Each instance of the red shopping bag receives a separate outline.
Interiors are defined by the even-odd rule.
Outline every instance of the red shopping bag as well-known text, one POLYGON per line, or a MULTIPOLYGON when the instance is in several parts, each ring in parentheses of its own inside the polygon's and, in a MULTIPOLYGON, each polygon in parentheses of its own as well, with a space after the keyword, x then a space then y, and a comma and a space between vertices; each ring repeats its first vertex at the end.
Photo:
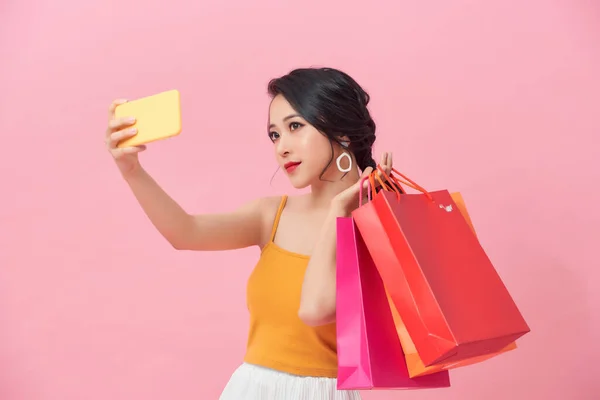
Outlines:
POLYGON ((337 389, 406 389, 450 387, 449 375, 447 371, 440 372, 422 377, 410 379, 405 358, 395 326, 383 283, 352 218, 337 218, 336 277, 336 318, 338 365, 337 389))
MULTIPOLYGON (((499 352, 491 353, 485 355, 469 358, 456 362, 452 362, 446 363, 442 362, 429 366, 424 365, 404 324, 393 302, 388 296, 388 301, 396 328, 406 360, 409 376, 414 377, 423 376, 440 371, 454 369, 482 362, 504 353, 508 352, 517 348, 515 341, 511 343, 499 352)), ((475 234, 466 206, 460 193, 451 193, 451 196, 461 213, 475 234)))
MULTIPOLYGON (((424 365, 447 364, 499 352, 530 330, 483 248, 447 190, 428 192, 401 174, 394 171, 423 193, 417 194, 402 194, 398 191, 382 190, 367 203, 355 210, 352 215, 397 310, 424 365)), ((373 176, 378 177, 376 172, 368 178, 374 188, 373 176)))

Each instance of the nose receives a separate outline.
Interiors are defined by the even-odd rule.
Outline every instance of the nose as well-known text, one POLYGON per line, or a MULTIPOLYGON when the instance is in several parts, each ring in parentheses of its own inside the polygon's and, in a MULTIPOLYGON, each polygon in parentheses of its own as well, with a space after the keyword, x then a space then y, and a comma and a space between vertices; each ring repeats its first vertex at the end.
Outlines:
POLYGON ((279 156, 283 158, 288 156, 290 154, 288 141, 285 139, 287 135, 283 135, 278 140, 276 149, 279 156))

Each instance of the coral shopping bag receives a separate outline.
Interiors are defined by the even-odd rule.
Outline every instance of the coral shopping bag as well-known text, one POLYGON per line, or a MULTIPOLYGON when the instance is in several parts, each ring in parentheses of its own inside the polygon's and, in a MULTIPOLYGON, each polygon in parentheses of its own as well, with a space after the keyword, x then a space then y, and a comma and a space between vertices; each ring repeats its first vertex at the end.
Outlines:
MULTIPOLYGON (((398 191, 383 190, 373 196, 372 200, 356 209, 352 215, 386 287, 424 366, 430 366, 441 363, 448 364, 501 351, 530 330, 509 293, 465 218, 447 190, 428 192, 398 172, 392 171, 406 180, 422 194, 403 194, 398 191)), ((374 176, 378 177, 376 170, 370 177, 370 187, 374 187, 374 176)), ((391 180, 399 181, 392 175, 391 180)))
POLYGON ((517 348, 516 342, 513 342, 497 352, 465 359, 457 362, 440 363, 429 366, 425 366, 419 355, 397 310, 393 304, 391 298, 388 298, 394 321, 396 328, 404 353, 408 371, 410 377, 414 378, 423 376, 441 371, 462 367, 478 363, 489 359, 501 354, 517 348))
POLYGON ((417 378, 409 378, 406 363, 382 282, 362 239, 351 218, 337 218, 336 320, 338 363, 337 389, 410 389, 450 387, 449 374, 445 371, 417 378))
MULTIPOLYGON (((455 362, 445 363, 439 363, 428 367, 424 365, 396 308, 388 294, 388 299, 398 334, 405 356, 409 376, 414 377, 422 376, 444 370, 467 366, 487 360, 501 354, 517 348, 515 341, 511 343, 500 351, 455 362)), ((451 193, 452 198, 456 204, 459 210, 475 234, 476 234, 473 227, 463 199, 461 193, 451 193)))

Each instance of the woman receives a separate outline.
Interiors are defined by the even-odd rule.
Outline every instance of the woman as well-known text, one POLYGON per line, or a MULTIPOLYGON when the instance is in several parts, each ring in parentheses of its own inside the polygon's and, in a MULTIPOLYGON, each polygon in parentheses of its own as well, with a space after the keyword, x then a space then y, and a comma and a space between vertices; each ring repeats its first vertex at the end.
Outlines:
MULTIPOLYGON (((258 246, 262 249, 260 258, 248 281, 247 300, 250 313, 250 329, 244 362, 234 373, 221 396, 221 400, 266 399, 298 400, 303 399, 361 399, 357 392, 336 390, 337 369, 335 319, 335 300, 336 218, 347 216, 358 206, 360 178, 370 173, 376 165, 371 153, 375 137, 375 124, 367 108, 369 96, 350 76, 338 70, 329 68, 311 69, 295 70, 269 83, 268 90, 271 97, 268 137, 272 142, 276 160, 296 189, 311 187, 310 193, 291 197, 267 197, 250 201, 231 213, 190 215, 168 196, 140 165, 137 154, 146 147, 116 148, 118 142, 137 133, 129 127, 134 121, 114 118, 114 108, 124 101, 116 101, 111 105, 109 125, 106 136, 107 146, 119 169, 144 211, 157 229, 176 249, 212 251, 258 246)), ((380 163, 388 173, 392 166, 392 154, 384 154, 380 163)))

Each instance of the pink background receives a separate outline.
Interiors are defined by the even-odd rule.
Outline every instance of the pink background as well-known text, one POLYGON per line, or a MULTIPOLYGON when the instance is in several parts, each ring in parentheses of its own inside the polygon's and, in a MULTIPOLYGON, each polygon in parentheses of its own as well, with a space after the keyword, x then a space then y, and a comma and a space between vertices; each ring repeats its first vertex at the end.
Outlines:
POLYGON ((533 330, 511 355, 452 372, 453 388, 443 391, 365 393, 365 399, 597 399, 599 344, 599 266, 597 255, 600 217, 599 132, 600 77, 599 6, 592 1, 574 0, 393 2, 303 1, 184 1, 97 0, 60 2, 4 0, 0 5, 0 131, 2 135, 0 219, 0 400, 215 399, 243 355, 246 337, 245 283, 258 254, 257 249, 208 254, 174 251, 150 225, 119 175, 103 145, 107 106, 114 97, 134 98, 177 87, 182 92, 184 132, 176 138, 150 146, 142 161, 164 188, 190 212, 226 211, 255 196, 286 192, 291 189, 281 172, 269 184, 276 167, 265 131, 268 79, 300 66, 335 66, 350 72, 373 96, 371 108, 379 127, 376 151, 395 151, 396 167, 430 189, 445 188, 462 191, 482 241, 533 330))

